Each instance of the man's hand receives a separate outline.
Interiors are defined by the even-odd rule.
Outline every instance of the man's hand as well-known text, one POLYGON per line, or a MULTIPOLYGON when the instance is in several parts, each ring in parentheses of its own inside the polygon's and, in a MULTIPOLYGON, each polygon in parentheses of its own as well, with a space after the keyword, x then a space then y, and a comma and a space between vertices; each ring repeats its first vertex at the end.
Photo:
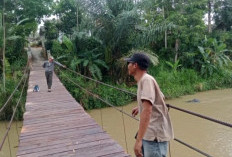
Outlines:
POLYGON ((138 107, 136 107, 132 109, 132 116, 135 117, 138 113, 138 107))
POLYGON ((143 157, 142 150, 142 140, 136 140, 136 142, 134 148, 134 152, 136 156, 137 157, 143 157))

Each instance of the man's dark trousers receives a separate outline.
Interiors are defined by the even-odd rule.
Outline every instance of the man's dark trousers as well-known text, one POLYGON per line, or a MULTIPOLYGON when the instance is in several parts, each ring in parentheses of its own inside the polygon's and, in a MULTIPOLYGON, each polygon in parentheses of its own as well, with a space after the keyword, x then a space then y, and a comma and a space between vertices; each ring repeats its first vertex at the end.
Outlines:
POLYGON ((46 71, 45 74, 47 82, 48 89, 51 89, 52 83, 53 72, 51 71, 46 71))

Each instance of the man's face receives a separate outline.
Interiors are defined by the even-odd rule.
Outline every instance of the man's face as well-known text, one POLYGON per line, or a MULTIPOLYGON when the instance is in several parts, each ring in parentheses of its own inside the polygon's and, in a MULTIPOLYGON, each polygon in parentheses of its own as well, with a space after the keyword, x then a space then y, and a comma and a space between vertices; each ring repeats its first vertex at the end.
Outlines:
POLYGON ((134 76, 137 68, 137 63, 133 63, 129 62, 128 65, 128 74, 132 76, 134 76))
POLYGON ((51 58, 49 58, 49 62, 52 62, 54 60, 51 58))

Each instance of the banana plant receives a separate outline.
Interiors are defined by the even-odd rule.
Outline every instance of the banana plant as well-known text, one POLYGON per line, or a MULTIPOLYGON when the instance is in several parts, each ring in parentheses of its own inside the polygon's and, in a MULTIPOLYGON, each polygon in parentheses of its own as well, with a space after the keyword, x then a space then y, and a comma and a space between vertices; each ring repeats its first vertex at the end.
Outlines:
POLYGON ((168 61, 166 61, 166 63, 170 68, 171 66, 172 71, 174 74, 175 76, 177 72, 177 69, 183 65, 179 64, 179 60, 177 60, 177 61, 173 63, 168 61))
POLYGON ((215 71, 216 73, 217 69, 220 69, 232 62, 229 57, 224 53, 228 52, 232 52, 230 50, 226 49, 226 45, 223 43, 217 41, 216 39, 210 38, 209 39, 205 38, 204 43, 204 45, 205 47, 198 46, 198 49, 200 53, 200 57, 201 56, 197 61, 201 66, 201 75, 206 76, 211 76, 215 71))
POLYGON ((80 59, 79 60, 80 64, 82 68, 83 70, 84 68, 84 74, 86 75, 90 75, 94 78, 97 79, 102 80, 102 75, 101 68, 104 68, 108 69, 108 67, 104 61, 100 59, 100 56, 103 54, 96 54, 94 53, 94 49, 90 51, 81 52, 83 53, 80 55, 79 56, 80 59))

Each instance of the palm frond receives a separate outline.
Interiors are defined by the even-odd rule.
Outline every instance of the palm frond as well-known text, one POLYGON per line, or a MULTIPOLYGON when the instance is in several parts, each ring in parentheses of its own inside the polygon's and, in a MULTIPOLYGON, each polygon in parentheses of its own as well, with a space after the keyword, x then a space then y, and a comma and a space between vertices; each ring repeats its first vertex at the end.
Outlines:
POLYGON ((89 64, 89 60, 84 60, 83 65, 85 67, 89 64))
POLYGON ((128 57, 132 55, 133 55, 133 54, 138 52, 146 54, 150 59, 150 60, 153 66, 154 65, 155 66, 159 64, 158 56, 153 52, 151 50, 147 49, 133 49, 125 56, 128 57))
POLYGON ((135 25, 138 23, 139 19, 138 13, 137 13, 136 9, 135 9, 128 11, 124 11, 124 12, 117 16, 116 21, 117 21, 116 24, 116 28, 114 34, 115 40, 117 41, 126 36, 128 36, 128 34, 130 31, 135 29, 135 25))
POLYGON ((29 20, 29 18, 26 18, 20 21, 16 23, 18 24, 16 24, 17 26, 23 23, 24 22, 29 20))
POLYGON ((96 75, 99 80, 102 80, 102 74, 100 68, 95 64, 93 64, 94 70, 96 75))
POLYGON ((74 46, 71 40, 69 39, 65 36, 64 37, 63 44, 66 46, 68 54, 69 53, 70 53, 74 51, 74 46))
POLYGON ((11 40, 9 41, 20 39, 24 37, 18 36, 9 36, 8 38, 7 36, 7 40, 11 40))
POLYGON ((89 71, 90 73, 93 77, 94 78, 96 79, 97 78, 95 74, 95 69, 93 65, 92 65, 90 66, 89 67, 89 71))
POLYGON ((126 64, 127 64, 124 60, 124 58, 127 58, 131 56, 135 53, 142 53, 146 54, 149 58, 151 62, 152 65, 154 66, 158 65, 159 62, 158 57, 157 55, 150 50, 146 49, 141 50, 139 49, 132 49, 128 54, 118 60, 117 66, 121 67, 119 68, 123 68, 127 67, 126 64))
POLYGON ((109 68, 103 60, 98 59, 93 62, 107 69, 109 68))
POLYGON ((177 27, 173 22, 169 22, 165 21, 164 22, 156 24, 151 23, 150 25, 146 26, 144 26, 140 25, 136 26, 136 29, 141 32, 142 32, 141 36, 139 38, 138 42, 142 43, 143 44, 149 43, 153 41, 156 41, 161 34, 168 30, 169 30, 177 28, 177 27))

